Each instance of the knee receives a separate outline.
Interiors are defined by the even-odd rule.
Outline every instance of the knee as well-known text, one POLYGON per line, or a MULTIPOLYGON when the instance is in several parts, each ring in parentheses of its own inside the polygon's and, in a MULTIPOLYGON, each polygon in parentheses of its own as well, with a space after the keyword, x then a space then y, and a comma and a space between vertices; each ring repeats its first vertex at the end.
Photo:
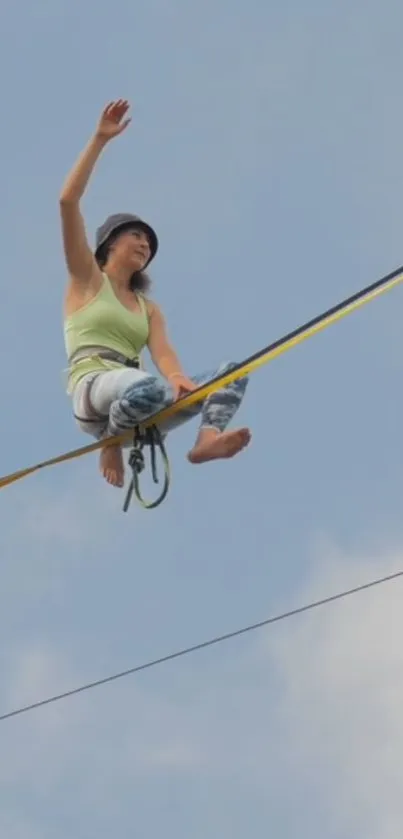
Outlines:
POLYGON ((172 390, 169 385, 155 376, 150 375, 128 387, 124 395, 124 400, 125 398, 131 407, 140 407, 154 411, 169 405, 172 400, 172 390))

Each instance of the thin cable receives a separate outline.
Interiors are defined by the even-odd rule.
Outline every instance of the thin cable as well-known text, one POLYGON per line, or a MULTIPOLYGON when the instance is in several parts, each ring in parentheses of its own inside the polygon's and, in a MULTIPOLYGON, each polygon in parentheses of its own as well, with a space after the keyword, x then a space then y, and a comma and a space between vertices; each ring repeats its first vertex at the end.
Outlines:
POLYGON ((91 689, 175 659, 247 633, 303 613, 338 600, 403 576, 403 570, 355 587, 280 614, 256 623, 186 648, 98 680, 83 685, 79 687, 34 703, 13 710, 0 716, 0 721, 22 714, 48 704, 53 703, 91 689))

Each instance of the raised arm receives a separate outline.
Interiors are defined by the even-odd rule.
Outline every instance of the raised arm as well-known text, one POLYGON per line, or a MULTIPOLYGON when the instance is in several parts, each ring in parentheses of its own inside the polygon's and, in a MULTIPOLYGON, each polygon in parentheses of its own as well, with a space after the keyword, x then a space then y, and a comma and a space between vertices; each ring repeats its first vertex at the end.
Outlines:
POLYGON ((130 106, 122 99, 107 105, 102 113, 95 132, 68 175, 61 192, 59 201, 61 218, 62 235, 65 258, 72 286, 76 288, 88 286, 99 271, 98 267, 88 242, 84 222, 80 208, 80 201, 84 193, 96 163, 106 144, 114 137, 122 133, 130 122, 129 118, 124 119, 130 106))

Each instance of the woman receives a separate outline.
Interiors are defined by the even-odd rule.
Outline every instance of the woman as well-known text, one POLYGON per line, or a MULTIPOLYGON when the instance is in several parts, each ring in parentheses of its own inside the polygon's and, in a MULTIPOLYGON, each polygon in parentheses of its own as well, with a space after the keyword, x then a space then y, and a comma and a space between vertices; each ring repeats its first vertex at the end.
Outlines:
MULTIPOLYGON (((221 372, 231 369, 235 365, 224 365, 207 376, 187 377, 167 336, 164 319, 159 307, 146 296, 150 281, 145 271, 158 250, 158 239, 153 229, 136 216, 125 214, 111 215, 97 231, 95 255, 89 246, 80 209, 80 202, 97 160, 108 142, 122 133, 130 123, 127 101, 119 100, 109 104, 103 111, 95 132, 67 178, 60 196, 61 225, 65 257, 69 278, 65 299, 64 316, 65 345, 69 361, 69 392, 72 396, 75 417, 81 429, 99 439, 122 433, 221 372), (146 345, 161 378, 141 370, 140 357, 146 345)), ((159 429, 164 433, 200 412, 201 424, 198 437, 187 458, 193 464, 234 456, 250 442, 249 428, 227 431, 226 427, 240 405, 247 383, 246 377, 219 390, 194 407, 183 410, 159 429)), ((100 459, 101 473, 111 485, 122 487, 124 480, 122 449, 118 444, 102 448, 100 459)))

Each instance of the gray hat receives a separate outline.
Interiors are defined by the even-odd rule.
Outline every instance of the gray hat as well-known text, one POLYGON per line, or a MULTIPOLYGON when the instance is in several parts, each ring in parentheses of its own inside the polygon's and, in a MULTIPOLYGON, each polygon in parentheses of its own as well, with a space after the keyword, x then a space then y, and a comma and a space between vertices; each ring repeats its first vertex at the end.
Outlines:
POLYGON ((155 257, 158 249, 158 238, 153 228, 136 215, 125 213, 120 213, 109 216, 96 232, 96 246, 95 255, 97 255, 99 250, 107 241, 110 237, 121 229, 129 228, 134 226, 142 228, 148 235, 150 239, 150 243, 151 253, 150 258, 147 264, 155 257))

